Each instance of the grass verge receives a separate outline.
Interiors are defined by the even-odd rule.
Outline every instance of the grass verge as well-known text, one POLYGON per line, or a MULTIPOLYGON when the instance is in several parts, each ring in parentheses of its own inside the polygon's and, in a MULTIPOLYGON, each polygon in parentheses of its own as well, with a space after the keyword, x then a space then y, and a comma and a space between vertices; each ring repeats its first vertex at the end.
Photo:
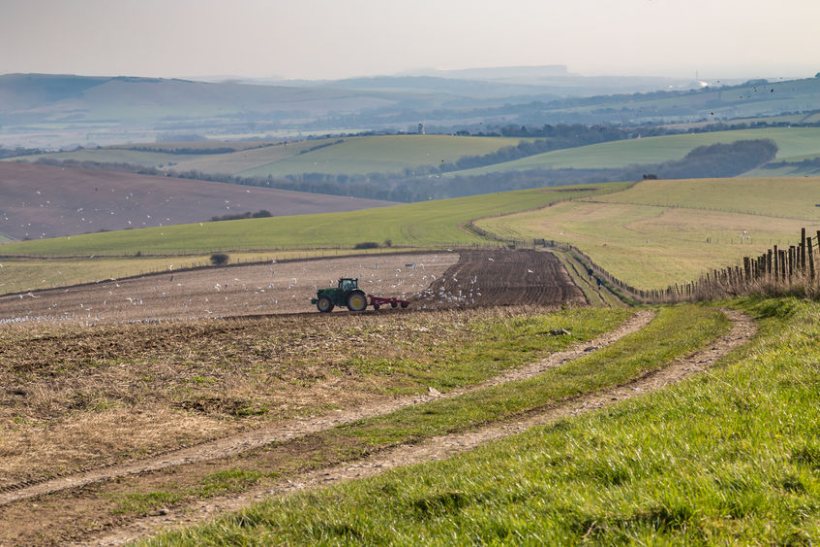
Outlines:
MULTIPOLYGON (((447 461, 401 469, 373 479, 342 484, 334 488, 273 500, 209 525, 159 537, 150 544, 264 544, 268 542, 299 544, 393 543, 402 544, 483 543, 550 544, 771 544, 812 545, 820 538, 820 448, 817 425, 820 419, 817 403, 820 354, 820 304, 784 299, 742 301, 735 304, 758 316, 760 329, 754 341, 723 359, 716 369, 664 390, 632 400, 589 415, 538 428, 447 461)), ((665 346, 671 341, 656 337, 644 340, 645 346, 665 346)))

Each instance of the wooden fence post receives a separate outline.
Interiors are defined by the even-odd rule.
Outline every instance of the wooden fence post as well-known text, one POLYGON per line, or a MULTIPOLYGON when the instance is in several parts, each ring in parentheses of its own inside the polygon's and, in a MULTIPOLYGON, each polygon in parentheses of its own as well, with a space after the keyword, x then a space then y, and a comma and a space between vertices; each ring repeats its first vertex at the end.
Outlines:
MULTIPOLYGON (((813 281, 815 277, 815 265, 813 253, 813 245, 812 238, 808 237, 806 241, 808 263, 809 267, 809 280, 813 281)), ((819 242, 820 245, 820 239, 819 242)))
POLYGON ((801 231, 800 248, 800 268, 805 275, 806 268, 806 229, 802 227, 801 231))

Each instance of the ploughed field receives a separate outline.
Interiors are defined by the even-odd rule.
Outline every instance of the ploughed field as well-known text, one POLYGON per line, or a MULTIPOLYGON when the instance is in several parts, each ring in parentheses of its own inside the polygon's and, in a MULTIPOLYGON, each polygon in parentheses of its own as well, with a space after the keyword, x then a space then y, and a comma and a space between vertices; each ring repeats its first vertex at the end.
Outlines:
POLYGON ((194 319, 290 313, 317 312, 310 301, 318 288, 335 286, 338 277, 358 277, 360 286, 366 293, 415 300, 411 309, 507 305, 535 305, 552 306, 567 303, 584 304, 584 298, 554 255, 545 252, 496 250, 471 250, 459 252, 379 255, 282 262, 177 272, 0 297, 0 323, 23 323, 33 321, 81 321, 90 323, 194 319))
POLYGON ((428 254, 384 255, 334 258, 216 268, 152 275, 126 280, 115 280, 91 285, 26 293, 21 295, 0 297, 0 321, 13 322, 36 320, 78 320, 94 322, 162 320, 304 312, 317 311, 310 301, 318 288, 335 286, 339 277, 358 277, 360 286, 369 294, 410 297, 426 288, 428 284, 459 260, 456 253, 433 253, 428 254))
POLYGON ((583 294, 572 281, 559 260, 553 254, 530 250, 510 251, 504 250, 482 251, 462 251, 460 260, 432 283, 421 295, 419 302, 422 306, 444 307, 461 306, 524 305, 553 305, 565 303, 586 303, 583 294))

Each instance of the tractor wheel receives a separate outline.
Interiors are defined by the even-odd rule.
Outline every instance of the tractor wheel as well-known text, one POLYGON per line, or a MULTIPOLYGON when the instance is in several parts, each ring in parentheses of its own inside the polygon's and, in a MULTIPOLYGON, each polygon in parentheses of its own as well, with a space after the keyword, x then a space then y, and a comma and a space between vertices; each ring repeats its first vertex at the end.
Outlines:
POLYGON ((392 309, 393 307, 394 309, 398 307, 398 302, 394 301, 393 300, 390 304, 392 309))
POLYGON ((409 303, 407 302, 402 302, 400 307, 404 309, 408 307, 409 303))
POLYGON ((347 298, 347 306, 350 311, 358 312, 362 311, 366 309, 368 304, 366 295, 362 290, 357 290, 350 293, 347 298))
POLYGON ((373 304, 373 306, 374 310, 378 311, 380 309, 380 305, 378 304, 373 304))
POLYGON ((317 300, 317 309, 321 312, 326 313, 333 311, 334 305, 331 299, 325 296, 322 297, 317 300))

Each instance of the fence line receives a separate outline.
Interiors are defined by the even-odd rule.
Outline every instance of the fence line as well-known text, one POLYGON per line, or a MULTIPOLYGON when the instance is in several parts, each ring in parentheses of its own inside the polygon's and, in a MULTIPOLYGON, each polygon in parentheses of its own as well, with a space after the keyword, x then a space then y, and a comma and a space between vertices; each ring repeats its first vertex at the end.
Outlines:
MULTIPOLYGON (((820 229, 813 238, 803 227, 798 243, 782 249, 775 246, 760 255, 742 257, 742 264, 709 271, 689 283, 671 285, 664 289, 649 290, 639 289, 622 281, 597 264, 585 253, 573 245, 542 239, 533 240, 533 246, 559 249, 573 254, 587 269, 587 273, 628 303, 670 303, 688 301, 697 301, 751 294, 792 295, 820 297, 820 229)), ((509 241, 510 247, 521 246, 523 242, 509 241)))

